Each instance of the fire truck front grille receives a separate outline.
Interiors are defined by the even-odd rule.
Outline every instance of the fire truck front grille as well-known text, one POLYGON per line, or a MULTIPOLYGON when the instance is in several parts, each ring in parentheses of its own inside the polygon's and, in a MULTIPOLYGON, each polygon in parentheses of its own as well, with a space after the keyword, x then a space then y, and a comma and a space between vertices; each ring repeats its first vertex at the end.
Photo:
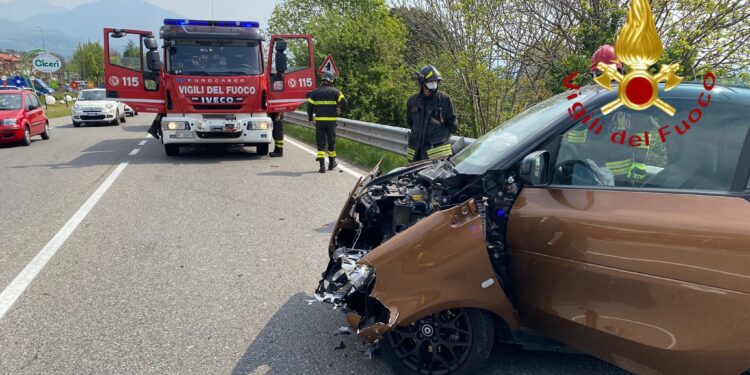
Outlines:
POLYGON ((194 105, 195 110, 240 110, 242 107, 242 105, 230 105, 226 104, 222 105, 205 105, 197 104, 199 105, 194 105))
POLYGON ((198 137, 204 139, 230 139, 239 138, 242 136, 242 132, 236 132, 232 133, 226 132, 196 132, 198 137))

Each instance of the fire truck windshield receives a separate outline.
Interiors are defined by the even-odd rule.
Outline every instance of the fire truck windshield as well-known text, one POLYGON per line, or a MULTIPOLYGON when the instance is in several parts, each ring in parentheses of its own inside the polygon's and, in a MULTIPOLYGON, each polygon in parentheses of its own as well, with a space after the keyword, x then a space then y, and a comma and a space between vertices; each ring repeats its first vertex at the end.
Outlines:
POLYGON ((228 76, 258 75, 263 72, 259 42, 237 41, 200 41, 178 40, 168 48, 168 70, 170 74, 181 75, 228 76))

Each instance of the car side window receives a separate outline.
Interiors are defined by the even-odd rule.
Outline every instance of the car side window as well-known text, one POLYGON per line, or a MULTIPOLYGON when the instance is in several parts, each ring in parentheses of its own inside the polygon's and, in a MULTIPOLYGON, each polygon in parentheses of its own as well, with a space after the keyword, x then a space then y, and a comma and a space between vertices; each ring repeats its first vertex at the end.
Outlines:
POLYGON ((580 123, 562 135, 561 145, 555 163, 552 185, 573 186, 625 187, 648 189, 671 189, 728 192, 736 172, 744 140, 750 126, 744 117, 750 108, 734 104, 723 103, 716 100, 708 107, 703 109, 700 119, 692 124, 689 120, 691 112, 697 107, 696 100, 680 99, 669 99, 670 103, 678 110, 673 118, 655 107, 642 111, 635 111, 622 107, 600 119, 604 126, 600 134, 590 131, 586 124, 580 123))
POLYGON ((30 104, 36 108, 40 108, 41 106, 37 96, 34 94, 29 94, 28 96, 28 100, 32 103, 30 104))
POLYGON ((35 105, 31 94, 26 94, 26 109, 28 110, 32 110, 32 109, 35 105))

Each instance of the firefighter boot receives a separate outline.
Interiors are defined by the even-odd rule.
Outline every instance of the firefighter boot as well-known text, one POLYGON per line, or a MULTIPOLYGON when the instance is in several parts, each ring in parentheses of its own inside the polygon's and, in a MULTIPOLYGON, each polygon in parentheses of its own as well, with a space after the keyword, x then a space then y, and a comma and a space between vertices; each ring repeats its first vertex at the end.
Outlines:
POLYGON ((329 157, 329 162, 328 169, 329 171, 334 170, 337 166, 338 164, 336 160, 336 157, 329 157))
POLYGON ((151 127, 146 131, 150 134, 156 139, 158 139, 160 138, 158 133, 156 124, 155 123, 151 125, 151 127))
POLYGON ((269 153, 269 156, 274 157, 283 157, 283 148, 279 147, 276 147, 273 152, 269 153))
POLYGON ((318 159, 319 161, 319 173, 325 173, 326 169, 325 168, 325 163, 324 159, 318 159))

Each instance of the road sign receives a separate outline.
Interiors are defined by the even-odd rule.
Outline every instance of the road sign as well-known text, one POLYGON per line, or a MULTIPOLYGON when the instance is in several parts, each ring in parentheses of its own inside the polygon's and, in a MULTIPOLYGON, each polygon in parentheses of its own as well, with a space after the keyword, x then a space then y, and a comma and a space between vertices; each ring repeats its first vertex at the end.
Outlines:
POLYGON ((332 55, 328 54, 323 63, 318 70, 318 73, 322 75, 322 74, 327 72, 333 74, 334 76, 338 76, 339 72, 333 60, 332 55))
POLYGON ((34 69, 46 73, 52 73, 58 71, 62 67, 62 63, 60 59, 53 55, 47 54, 40 54, 35 57, 32 62, 34 69))

